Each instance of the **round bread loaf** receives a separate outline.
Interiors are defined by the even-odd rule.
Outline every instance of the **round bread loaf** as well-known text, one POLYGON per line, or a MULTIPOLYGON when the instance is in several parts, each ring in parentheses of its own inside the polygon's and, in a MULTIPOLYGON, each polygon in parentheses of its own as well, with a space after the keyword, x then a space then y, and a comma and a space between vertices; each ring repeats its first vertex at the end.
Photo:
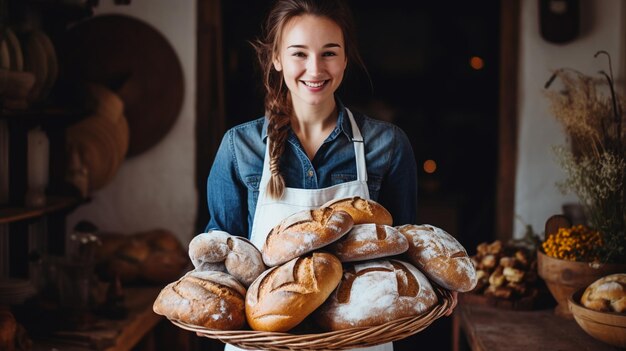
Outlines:
POLYGON ((406 254, 408 260, 424 273, 432 281, 449 290, 464 292, 472 290, 477 284, 476 270, 464 247, 451 235, 442 229, 431 225, 416 225, 408 224, 396 227, 409 240, 409 248, 406 254))
POLYGON ((266 269, 260 252, 250 241, 242 237, 232 235, 223 231, 213 230, 206 233, 199 234, 192 239, 189 245, 189 255, 196 270, 215 271, 221 271, 229 273, 247 287, 266 269))
POLYGON ((322 207, 318 209, 299 211, 285 218, 271 230, 266 239, 262 252, 263 261, 269 266, 275 266, 330 244, 345 235, 353 226, 353 220, 347 212, 326 207, 322 207))
POLYGON ((211 329, 228 330, 241 329, 245 324, 245 298, 246 290, 235 278, 223 272, 207 271, 194 271, 189 272, 178 280, 169 284, 163 288, 153 304, 153 309, 155 313, 166 316, 168 318, 211 329))
POLYGON ((596 280, 586 288, 581 298, 581 303, 586 307, 593 310, 607 312, 611 312, 626 313, 626 273, 618 273, 614 274, 611 274, 596 280))
POLYGON ((343 237, 330 245, 325 249, 334 254, 343 262, 361 261, 366 260, 398 255, 406 252, 409 246, 408 241, 404 235, 399 232, 396 228, 386 225, 370 223, 356 225, 343 237))
POLYGON ((321 252, 314 252, 304 256, 295 258, 284 264, 267 270, 252 283, 246 295, 246 315, 248 323, 252 329, 262 331, 285 332, 295 327, 324 302, 341 280, 342 272, 341 262, 332 254, 321 252))
POLYGON ((4 350, 9 351, 15 350, 16 339, 16 335, 18 330, 18 324, 14 316, 10 310, 6 307, 0 305, 0 350, 4 350))
POLYGON ((371 199, 364 199, 358 196, 333 200, 332 200, 323 205, 323 207, 330 207, 339 210, 347 211, 353 219, 355 224, 373 223, 392 226, 393 220, 392 216, 388 210, 380 204, 371 199))
POLYGON ((428 279, 415 267, 409 263, 396 260, 373 260, 360 263, 349 264, 345 267, 343 277, 339 285, 324 304, 314 313, 315 319, 324 330, 338 330, 356 327, 376 326, 400 318, 417 315, 427 311, 437 303, 438 299, 428 279))

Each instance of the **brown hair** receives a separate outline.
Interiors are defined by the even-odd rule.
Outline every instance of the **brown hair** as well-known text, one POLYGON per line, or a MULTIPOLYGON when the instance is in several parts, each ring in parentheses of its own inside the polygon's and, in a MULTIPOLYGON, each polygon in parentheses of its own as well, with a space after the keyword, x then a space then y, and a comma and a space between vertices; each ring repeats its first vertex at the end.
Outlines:
POLYGON ((265 23, 263 36, 252 43, 256 51, 263 76, 264 87, 266 92, 265 99, 265 112, 268 119, 268 136, 271 141, 269 153, 271 177, 268 186, 267 193, 273 198, 281 198, 285 187, 285 183, 279 168, 280 158, 283 153, 290 123, 290 117, 293 112, 290 94, 284 83, 282 73, 275 70, 273 66, 273 58, 277 56, 280 48, 282 30, 287 23, 295 17, 306 15, 313 15, 327 18, 335 22, 342 30, 346 54, 349 63, 354 62, 366 71, 362 60, 357 50, 352 13, 346 3, 340 0, 277 0, 271 9, 265 23))

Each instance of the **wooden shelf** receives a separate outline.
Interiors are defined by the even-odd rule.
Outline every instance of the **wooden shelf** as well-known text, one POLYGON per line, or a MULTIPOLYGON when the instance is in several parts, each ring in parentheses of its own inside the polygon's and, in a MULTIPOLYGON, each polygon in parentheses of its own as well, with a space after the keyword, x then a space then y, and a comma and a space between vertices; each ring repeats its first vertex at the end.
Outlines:
POLYGON ((14 207, 6 207, 0 208, 0 224, 4 224, 36 218, 45 215, 65 210, 68 210, 86 201, 87 200, 75 197, 51 196, 47 198, 47 203, 44 207, 36 208, 14 207))
POLYGON ((4 119, 10 122, 16 122, 30 124, 59 125, 62 126, 73 123, 85 117, 90 112, 83 109, 83 110, 60 107, 50 107, 48 108, 28 110, 10 111, 4 110, 0 111, 0 119, 4 119))

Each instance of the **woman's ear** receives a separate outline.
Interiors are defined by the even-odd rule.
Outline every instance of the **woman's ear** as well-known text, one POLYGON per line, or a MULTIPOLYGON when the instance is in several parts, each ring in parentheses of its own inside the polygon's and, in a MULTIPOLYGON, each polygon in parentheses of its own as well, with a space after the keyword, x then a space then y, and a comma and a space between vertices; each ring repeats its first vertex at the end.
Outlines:
POLYGON ((282 72, 282 65, 279 58, 278 57, 274 57, 273 61, 273 65, 276 71, 280 72, 281 70, 282 72))

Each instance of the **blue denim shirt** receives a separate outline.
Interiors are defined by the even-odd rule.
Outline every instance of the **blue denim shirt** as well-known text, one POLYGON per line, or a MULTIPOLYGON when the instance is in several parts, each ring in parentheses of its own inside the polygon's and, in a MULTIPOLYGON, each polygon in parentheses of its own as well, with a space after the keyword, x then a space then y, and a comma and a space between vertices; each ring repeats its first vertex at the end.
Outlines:
MULTIPOLYGON (((245 237, 250 235, 259 192, 259 185, 262 173, 267 134, 267 119, 263 117, 229 129, 224 135, 208 177, 207 186, 207 198, 210 217, 206 230, 214 229, 245 237)), ((384 206, 392 214, 394 225, 415 224, 417 201, 417 170, 412 147, 405 132, 393 124, 371 118, 352 110, 356 122, 363 136, 370 198, 384 206)), ((324 188, 345 182, 356 180, 356 163, 350 122, 344 107, 338 102, 339 115, 337 125, 318 150, 311 162, 296 135, 290 130, 285 149, 281 159, 280 168, 287 187, 309 189, 324 188)))

